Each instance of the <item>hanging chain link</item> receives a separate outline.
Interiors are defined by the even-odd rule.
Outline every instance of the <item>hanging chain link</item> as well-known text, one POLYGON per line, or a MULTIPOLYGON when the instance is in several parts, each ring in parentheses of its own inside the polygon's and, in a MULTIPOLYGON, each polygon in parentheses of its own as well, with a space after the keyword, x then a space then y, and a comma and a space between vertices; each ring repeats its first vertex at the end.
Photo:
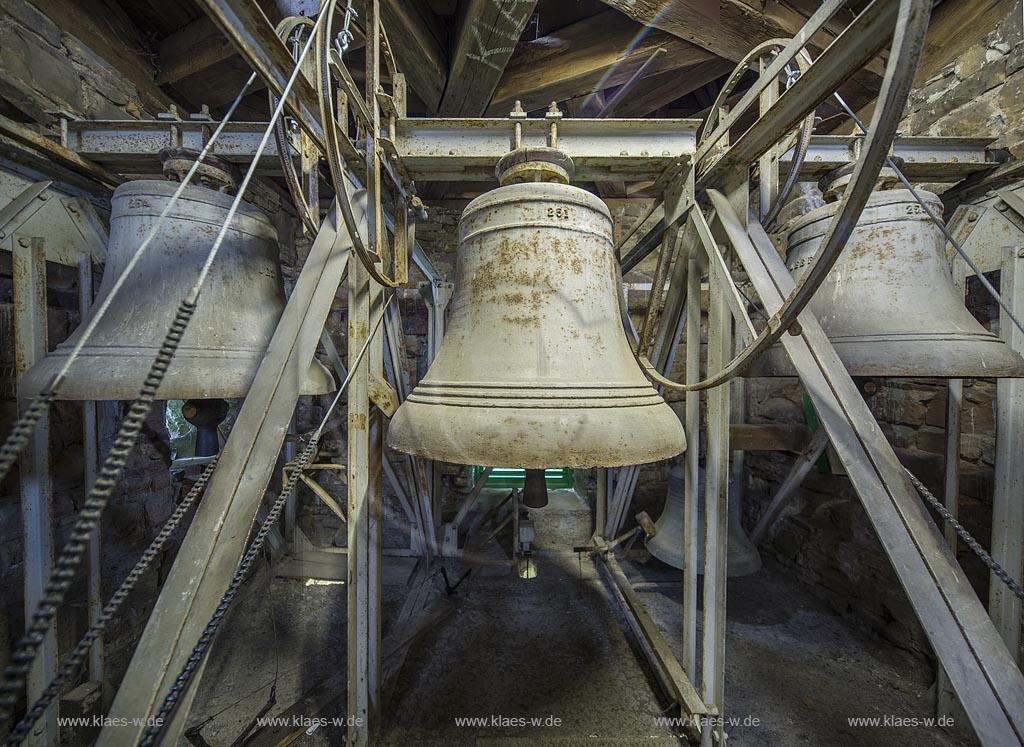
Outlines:
POLYGON ((31 666, 74 579, 104 510, 112 497, 114 488, 152 406, 158 389, 180 344, 182 336, 195 310, 195 303, 182 301, 137 398, 132 404, 74 526, 69 540, 55 563, 48 582, 25 633, 12 653, 0 685, 0 723, 11 717, 31 666))
POLYGON ((353 0, 348 0, 343 21, 343 25, 341 30, 336 36, 334 42, 336 48, 340 56, 344 56, 354 38, 354 34, 351 32, 350 27, 353 19, 358 17, 358 14, 353 6, 353 0))
POLYGON ((278 497, 274 502, 239 565, 218 605, 155 716, 153 723, 144 730, 137 747, 152 747, 158 743, 162 732, 179 701, 187 690, 223 618, 253 563, 259 555, 267 536, 279 518, 288 500, 293 493, 302 473, 316 454, 321 437, 333 412, 356 372, 373 339, 384 320, 387 309, 396 296, 391 294, 382 306, 380 314, 350 366, 347 376, 340 386, 316 429, 310 434, 308 442, 294 463, 278 497))
POLYGON ((55 393, 51 390, 43 393, 33 400, 22 416, 18 420, 0 448, 0 482, 2 482, 18 459, 21 452, 28 445, 37 424, 48 411, 55 398, 55 393))
POLYGON ((120 585, 104 607, 99 616, 64 661, 54 678, 10 734, 6 741, 7 747, 13 747, 22 743, 34 725, 58 696, 66 682, 78 672, 93 645, 97 641, 129 595, 177 529, 183 519, 201 495, 212 475, 219 457, 215 457, 207 466, 120 585))
POLYGON ((216 609, 156 714, 152 724, 142 734, 138 747, 151 747, 157 744, 161 733, 168 722, 179 700, 187 690, 193 675, 197 671, 222 620, 252 565, 259 555, 267 536, 279 518, 303 471, 316 453, 320 437, 314 434, 296 460, 279 495, 273 504, 238 567, 216 609))
POLYGON ((964 527, 958 522, 950 511, 908 470, 906 470, 913 485, 927 502, 952 526, 958 535, 991 571, 994 575, 1006 585, 1017 598, 1024 600, 1024 588, 1013 579, 1005 569, 990 556, 964 527))

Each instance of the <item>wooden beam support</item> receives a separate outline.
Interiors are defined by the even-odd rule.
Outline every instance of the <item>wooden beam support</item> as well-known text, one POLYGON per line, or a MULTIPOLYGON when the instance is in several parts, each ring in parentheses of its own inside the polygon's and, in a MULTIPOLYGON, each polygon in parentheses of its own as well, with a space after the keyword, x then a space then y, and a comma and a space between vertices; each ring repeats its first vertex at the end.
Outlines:
POLYGON ((387 34, 398 68, 405 73, 409 84, 427 106, 428 113, 434 114, 438 111, 448 74, 447 56, 440 41, 439 23, 431 10, 412 0, 382 0, 380 7, 382 24, 387 34))
MULTIPOLYGON (((739 0, 724 0, 712 3, 711 7, 718 6, 718 21, 708 18, 709 9, 707 0, 675 0, 667 11, 663 0, 601 0, 606 4, 644 25, 649 25, 699 46, 717 55, 736 62, 740 60, 757 44, 770 39, 790 37, 804 25, 805 17, 777 3, 760 3, 754 8, 739 0)), ((822 31, 812 37, 813 44, 819 48, 827 47, 836 37, 832 32, 822 31)))
POLYGON ((644 78, 635 86, 633 90, 616 108, 614 116, 622 118, 642 118, 730 72, 734 66, 731 61, 716 58, 679 70, 673 70, 644 78))
MULTIPOLYGON (((640 23, 651 26, 690 42, 719 56, 734 61, 739 61, 757 44, 772 39, 792 37, 803 24, 803 16, 794 12, 783 12, 779 3, 771 3, 774 12, 769 14, 760 5, 755 9, 740 0, 721 0, 718 21, 706 20, 708 3, 704 0, 676 0, 666 12, 664 0, 602 0, 607 4, 640 23)), ((879 80, 883 67, 879 60, 873 59, 844 83, 841 92, 855 109, 878 94, 879 80)), ((828 46, 836 38, 832 32, 823 30, 811 37, 811 49, 814 54, 828 46)))
POLYGON ((446 87, 439 108, 439 115, 445 117, 478 117, 484 114, 526 25, 536 6, 538 0, 469 0, 454 48, 446 87))
POLYGON ((798 453, 803 451, 812 439, 812 433, 806 425, 731 423, 730 428, 730 442, 732 451, 786 451, 798 453))
POLYGON ((173 84, 190 76, 208 69, 233 57, 236 53, 232 44, 209 17, 203 16, 161 41, 158 47, 158 72, 157 81, 160 85, 173 84))
POLYGON ((545 107, 552 101, 562 101, 625 83, 635 71, 660 46, 667 51, 649 68, 649 75, 680 69, 708 60, 711 55, 700 48, 664 32, 648 29, 630 22, 617 12, 607 11, 570 25, 545 37, 520 44, 511 58, 498 86, 488 111, 492 116, 505 116, 516 100, 521 100, 524 109, 530 111, 545 107))

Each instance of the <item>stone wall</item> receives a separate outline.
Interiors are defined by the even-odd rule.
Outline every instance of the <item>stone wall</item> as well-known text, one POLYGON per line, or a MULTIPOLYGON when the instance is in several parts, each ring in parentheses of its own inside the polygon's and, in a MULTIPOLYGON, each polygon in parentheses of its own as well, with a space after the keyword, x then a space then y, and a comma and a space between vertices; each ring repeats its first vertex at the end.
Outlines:
MULTIPOLYGON (((763 544, 762 553, 793 569, 797 577, 817 590, 837 611, 917 656, 932 656, 931 650, 860 503, 845 477, 813 471, 763 544)), ((974 46, 912 93, 901 131, 903 135, 994 136, 994 148, 1003 148, 1017 158, 1024 156, 1024 46, 1019 5, 978 46, 974 46)), ((942 380, 884 379, 869 404, 901 460, 936 494, 942 490, 946 386, 942 380)), ((961 451, 960 520, 983 546, 989 546, 994 457, 994 381, 978 379, 965 381, 961 451)), ((747 409, 750 422, 805 422, 801 386, 794 380, 754 379, 747 382, 747 409)), ((748 528, 753 525, 793 463, 789 455, 760 453, 748 455, 746 518, 748 528)), ((972 552, 961 543, 956 554, 982 600, 988 599, 988 572, 972 552)), ((985 323, 988 303, 967 304, 985 323)))
POLYGON ((160 102, 135 86, 74 33, 85 32, 84 28, 63 28, 34 3, 17 0, 0 0, 0 105, 5 113, 22 121, 26 119, 44 124, 51 124, 61 117, 92 119, 131 119, 154 113, 160 102))

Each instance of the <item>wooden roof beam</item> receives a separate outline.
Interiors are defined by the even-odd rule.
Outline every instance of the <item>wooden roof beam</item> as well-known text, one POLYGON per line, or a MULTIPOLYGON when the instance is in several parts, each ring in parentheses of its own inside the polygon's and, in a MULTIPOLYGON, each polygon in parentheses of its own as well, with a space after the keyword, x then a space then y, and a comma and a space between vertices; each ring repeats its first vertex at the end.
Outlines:
POLYGON ((625 83, 636 69, 659 47, 664 47, 668 54, 662 54, 650 70, 650 75, 690 66, 707 60, 712 56, 704 50, 669 34, 632 23, 618 12, 608 11, 580 21, 542 38, 521 43, 512 56, 495 92, 488 114, 504 116, 516 100, 521 100, 525 110, 530 111, 545 107, 552 101, 562 101, 625 83))
POLYGON ((440 117, 479 117, 485 113, 526 25, 536 6, 538 0, 469 0, 459 31, 453 52, 450 72, 439 109, 440 117))
POLYGON ((731 61, 716 58, 676 71, 670 71, 642 79, 616 108, 612 116, 624 118, 639 118, 644 117, 730 72, 734 65, 731 61))
POLYGON ((440 23, 430 8, 414 0, 380 0, 381 19, 399 70, 405 73, 408 83, 425 103, 430 114, 438 112, 449 71, 447 55, 440 41, 440 23))

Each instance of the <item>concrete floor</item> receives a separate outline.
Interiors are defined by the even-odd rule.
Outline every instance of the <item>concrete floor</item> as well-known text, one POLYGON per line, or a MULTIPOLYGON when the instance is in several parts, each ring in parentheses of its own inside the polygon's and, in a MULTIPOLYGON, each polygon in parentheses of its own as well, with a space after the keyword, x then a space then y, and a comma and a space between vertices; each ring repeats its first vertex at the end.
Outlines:
MULTIPOLYGON (((487 747, 610 745, 658 747, 678 744, 672 729, 657 722, 669 705, 638 658, 592 563, 570 551, 591 535, 590 511, 573 492, 553 493, 551 505, 535 512, 537 578, 523 581, 509 569, 485 564, 505 557, 494 541, 474 560, 480 563, 456 591, 457 610, 412 646, 391 698, 380 742, 389 747, 460 745, 487 747), (456 723, 457 718, 485 719, 472 726, 456 723)), ((848 717, 930 717, 933 708, 926 694, 933 673, 893 649, 853 631, 780 569, 767 565, 758 575, 729 581, 726 692, 728 715, 739 720, 729 731, 732 744, 770 747, 872 745, 952 747, 961 743, 937 727, 851 727, 848 717)), ((344 717, 345 640, 345 585, 317 585, 274 577, 263 567, 251 581, 215 645, 190 722, 201 729, 191 744, 224 747, 232 744, 266 702, 277 670, 276 703, 267 714, 329 718, 344 717)), ((623 562, 650 612, 678 653, 681 620, 679 573, 657 562, 623 562)), ((343 745, 344 727, 327 724, 292 741, 292 745, 343 745)), ((407 590, 399 585, 386 585, 383 609, 386 635, 407 590)), ((246 745, 277 745, 287 728, 256 733, 246 745)), ((439 574, 428 581, 437 600, 445 596, 439 574)), ((452 581, 462 575, 460 565, 448 561, 452 581)), ((408 559, 385 560, 396 565, 408 559)))

